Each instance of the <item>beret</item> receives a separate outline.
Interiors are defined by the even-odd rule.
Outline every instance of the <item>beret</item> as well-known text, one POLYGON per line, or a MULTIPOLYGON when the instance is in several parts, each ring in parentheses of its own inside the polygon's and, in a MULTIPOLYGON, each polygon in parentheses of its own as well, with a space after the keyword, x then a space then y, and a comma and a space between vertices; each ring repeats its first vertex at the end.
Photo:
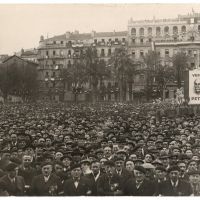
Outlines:
POLYGON ((196 170, 195 170, 188 172, 188 175, 194 175, 199 174, 200 176, 200 171, 196 170))
POLYGON ((172 171, 180 171, 180 169, 177 165, 173 165, 175 166, 171 166, 168 170, 168 174, 169 173, 172 171))
POLYGON ((81 164, 86 163, 91 164, 90 160, 86 159, 82 160, 81 159, 81 164))
POLYGON ((134 170, 140 171, 141 173, 146 174, 146 171, 144 167, 142 166, 136 166, 134 170))
POLYGON ((12 162, 10 163, 6 166, 5 170, 9 172, 12 171, 13 171, 19 166, 15 163, 12 162))
POLYGON ((104 165, 106 166, 110 166, 114 167, 115 165, 113 161, 109 160, 107 161, 105 161, 104 165))
POLYGON ((52 167, 53 163, 51 162, 42 162, 41 167, 48 166, 46 165, 51 165, 52 167))
POLYGON ((76 164, 72 164, 70 167, 71 170, 73 170, 77 168, 81 168, 81 164, 79 163, 74 163, 76 164))
POLYGON ((162 166, 159 166, 155 168, 155 170, 159 170, 163 172, 164 172, 168 171, 162 166))

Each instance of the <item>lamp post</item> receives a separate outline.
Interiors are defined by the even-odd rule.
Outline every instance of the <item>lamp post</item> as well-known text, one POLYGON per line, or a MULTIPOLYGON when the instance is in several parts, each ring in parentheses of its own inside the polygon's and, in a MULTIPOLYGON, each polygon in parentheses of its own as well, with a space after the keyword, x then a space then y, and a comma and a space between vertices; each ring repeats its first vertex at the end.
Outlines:
POLYGON ((75 103, 77 103, 77 99, 78 95, 82 93, 83 87, 81 84, 77 83, 72 83, 72 91, 74 95, 74 99, 75 103))

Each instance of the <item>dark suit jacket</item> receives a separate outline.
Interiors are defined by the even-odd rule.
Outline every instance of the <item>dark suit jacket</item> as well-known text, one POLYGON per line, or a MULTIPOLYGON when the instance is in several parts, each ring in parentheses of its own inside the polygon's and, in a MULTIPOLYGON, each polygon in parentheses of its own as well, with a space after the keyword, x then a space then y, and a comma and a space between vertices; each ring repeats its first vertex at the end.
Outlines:
POLYGON ((5 191, 7 191, 10 196, 20 196, 24 195, 25 184, 24 181, 23 177, 19 176, 16 176, 15 179, 15 183, 12 183, 8 177, 8 175, 4 175, 0 180, 2 182, 3 182, 6 188, 5 191))
POLYGON ((77 188, 76 188, 74 184, 74 180, 71 178, 67 179, 66 181, 65 179, 64 186, 64 195, 67 196, 82 196, 91 195, 92 189, 92 184, 89 179, 85 178, 86 177, 81 177, 77 188))
POLYGON ((166 196, 188 196, 192 194, 192 189, 190 183, 180 180, 179 181, 179 182, 176 188, 174 189, 172 185, 170 180, 166 180, 168 181, 165 181, 159 184, 159 195, 166 196))
POLYGON ((97 196, 97 183, 99 179, 103 174, 101 171, 100 174, 98 178, 97 179, 96 181, 95 178, 93 174, 92 173, 87 175, 84 176, 89 179, 91 183, 92 187, 92 196, 97 196))
POLYGON ((124 195, 127 196, 153 196, 155 192, 155 188, 153 182, 150 181, 145 179, 142 183, 139 188, 136 187, 136 183, 135 179, 131 178, 133 179, 129 179, 126 184, 124 188, 124 195))
POLYGON ((34 196, 52 196, 52 194, 50 194, 50 189, 54 186, 58 188, 55 191, 54 195, 59 195, 62 190, 62 186, 61 181, 59 177, 53 174, 51 174, 48 181, 46 182, 45 183, 44 176, 42 174, 33 178, 33 180, 31 186, 31 195, 34 196))
POLYGON ((118 190, 122 190, 121 178, 116 174, 114 174, 110 179, 107 174, 103 174, 105 175, 102 175, 99 179, 97 183, 97 195, 100 196, 112 196, 114 195, 114 191, 118 190), (113 191, 112 189, 114 186, 115 190, 113 191))
POLYGON ((122 186, 124 186, 129 179, 132 178, 133 178, 133 174, 128 171, 128 170, 124 168, 123 170, 122 168, 122 173, 119 175, 118 175, 116 170, 115 174, 116 174, 120 177, 122 186))

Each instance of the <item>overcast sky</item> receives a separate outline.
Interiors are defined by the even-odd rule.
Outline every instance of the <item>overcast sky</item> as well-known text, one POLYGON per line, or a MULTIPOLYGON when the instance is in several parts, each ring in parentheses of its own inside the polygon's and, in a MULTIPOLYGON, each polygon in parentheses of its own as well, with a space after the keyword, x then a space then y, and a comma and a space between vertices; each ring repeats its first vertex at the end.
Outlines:
POLYGON ((31 5, 9 4, 10 5, 0 4, 0 54, 8 54, 12 55, 14 52, 19 51, 23 48, 37 48, 39 41, 41 35, 51 37, 55 35, 63 34, 67 31, 72 31, 77 30, 82 33, 85 32, 91 32, 92 30, 99 31, 120 31, 127 30, 127 25, 128 21, 131 17, 134 19, 152 19, 154 15, 157 18, 170 18, 177 17, 178 14, 186 14, 192 11, 192 7, 195 12, 200 12, 200 4, 173 4, 169 5, 163 4, 148 4, 144 5, 136 4, 108 4, 94 5, 78 4, 74 5, 66 4, 59 4, 55 5, 49 4, 44 5, 40 4, 31 5))

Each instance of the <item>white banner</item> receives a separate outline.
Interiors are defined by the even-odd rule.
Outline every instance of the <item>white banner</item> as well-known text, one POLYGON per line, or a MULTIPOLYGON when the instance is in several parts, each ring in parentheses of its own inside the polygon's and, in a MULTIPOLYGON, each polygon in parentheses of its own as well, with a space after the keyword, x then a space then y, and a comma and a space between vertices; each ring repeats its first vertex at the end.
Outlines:
POLYGON ((196 104, 200 104, 200 70, 198 69, 193 70, 189 71, 189 104, 192 105, 196 104))

